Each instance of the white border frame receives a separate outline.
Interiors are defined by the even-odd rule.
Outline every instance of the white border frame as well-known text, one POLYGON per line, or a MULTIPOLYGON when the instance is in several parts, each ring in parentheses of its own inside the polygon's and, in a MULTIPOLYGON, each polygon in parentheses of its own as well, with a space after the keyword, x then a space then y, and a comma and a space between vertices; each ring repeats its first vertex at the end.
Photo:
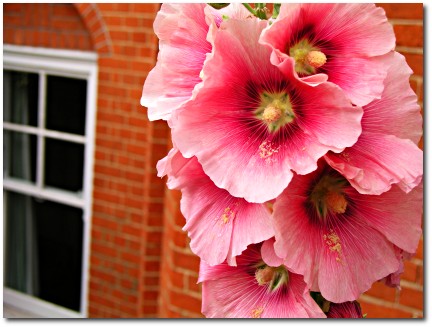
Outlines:
MULTIPOLYGON (((98 66, 97 65, 98 55, 93 52, 62 50, 46 48, 19 46, 3 44, 3 69, 8 69, 69 77, 87 79, 87 99, 85 136, 76 138, 77 143, 85 142, 84 177, 82 198, 75 195, 47 189, 38 195, 54 201, 71 205, 83 209, 83 219, 84 225, 82 267, 81 298, 80 311, 76 312, 11 289, 4 287, 4 302, 17 307, 21 307, 27 311, 33 308, 40 314, 44 314, 48 317, 83 318, 88 316, 88 300, 90 252, 93 182, 95 135, 97 99, 98 66)), ((10 179, 3 181, 4 190, 13 190, 30 195, 35 195, 37 186, 28 185, 24 182, 20 182, 10 179)), ((15 124, 5 123, 4 126, 13 129, 15 124)))

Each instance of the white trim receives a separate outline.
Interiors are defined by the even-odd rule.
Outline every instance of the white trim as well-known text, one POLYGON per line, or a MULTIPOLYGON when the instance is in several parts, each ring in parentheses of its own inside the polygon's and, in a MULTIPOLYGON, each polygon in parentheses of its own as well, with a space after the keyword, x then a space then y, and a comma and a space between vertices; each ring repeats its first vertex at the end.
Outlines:
MULTIPOLYGON (((5 130, 10 130, 37 135, 44 152, 42 138, 49 137, 84 144, 85 148, 84 158, 83 194, 79 194, 41 186, 40 182, 36 185, 31 183, 14 179, 9 177, 3 180, 4 189, 54 201, 83 209, 84 214, 83 241, 81 288, 81 303, 79 317, 88 317, 88 301, 91 227, 93 182, 94 151, 97 99, 97 89, 98 69, 97 65, 98 55, 93 52, 63 50, 35 47, 19 46, 3 44, 3 69, 9 69, 18 71, 39 73, 44 79, 39 87, 45 90, 46 75, 52 75, 83 79, 87 79, 87 92, 85 136, 77 135, 44 129, 45 117, 45 109, 44 96, 39 103, 39 114, 38 127, 25 126, 4 122, 3 126, 5 130)), ((9 296, 12 292, 4 293, 4 303, 9 303, 9 296)), ((38 158, 38 163, 43 163, 43 159, 38 158)), ((15 292, 25 297, 29 297, 28 295, 15 292)), ((12 305, 17 306, 19 302, 15 301, 12 305)), ((18 299, 13 296, 12 301, 18 299)), ((43 177, 39 174, 38 178, 43 177)), ((58 306, 48 303, 53 306, 58 306)))
POLYGON ((95 141, 97 101, 98 79, 98 67, 95 63, 91 68, 87 82, 86 122, 85 133, 87 138, 87 142, 85 147, 84 162, 84 177, 83 192, 84 206, 87 210, 84 210, 84 224, 83 247, 82 265, 81 294, 81 312, 86 318, 88 315, 89 282, 90 270, 90 260, 92 215, 93 195, 93 186, 95 141))
POLYGON ((84 144, 86 143, 86 136, 84 136, 62 132, 51 130, 41 129, 37 127, 15 124, 16 123, 3 122, 3 129, 10 131, 19 132, 25 133, 33 135, 39 135, 45 137, 77 143, 84 144))
MULTIPOLYGON (((45 160, 45 140, 43 136, 38 133, 37 140, 37 144, 38 148, 37 153, 37 168, 36 177, 37 185, 40 189, 44 187, 45 174, 44 172, 45 160)), ((46 99, 45 101, 46 93, 46 74, 42 71, 39 75, 39 86, 38 119, 38 132, 42 132, 45 127, 45 107, 46 99)), ((7 127, 3 123, 3 128, 7 127)))
POLYGON ((79 313, 54 304, 26 294, 21 293, 9 288, 4 287, 3 292, 3 296, 6 303, 10 305, 24 310, 38 316, 42 318, 86 318, 81 314, 79 313))
POLYGON ((37 198, 39 198, 52 201, 79 208, 84 208, 84 201, 81 194, 66 191, 54 188, 44 187, 46 188, 41 189, 37 186, 29 182, 22 180, 18 180, 13 178, 9 178, 3 181, 3 188, 6 190, 16 192, 37 198))

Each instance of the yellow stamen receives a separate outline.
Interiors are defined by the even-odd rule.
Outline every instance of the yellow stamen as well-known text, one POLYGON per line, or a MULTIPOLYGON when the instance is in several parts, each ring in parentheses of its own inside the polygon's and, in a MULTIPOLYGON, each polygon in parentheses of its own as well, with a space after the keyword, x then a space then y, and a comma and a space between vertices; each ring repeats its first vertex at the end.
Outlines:
POLYGON ((335 232, 334 230, 330 229, 329 233, 324 235, 323 237, 330 251, 336 253, 336 257, 335 260, 340 263, 342 263, 341 254, 342 256, 342 248, 341 241, 339 237, 335 232))
POLYGON ((255 273, 255 277, 257 281, 260 286, 265 285, 272 281, 273 277, 274 277, 275 269, 271 267, 267 266, 265 268, 261 269, 257 269, 255 273))
POLYGON ((262 118, 265 122, 269 124, 277 121, 281 118, 282 114, 282 110, 277 106, 276 106, 272 103, 265 108, 263 114, 262 113, 262 118))
POLYGON ((234 219, 236 214, 235 213, 234 211, 229 208, 231 207, 226 207, 228 208, 225 208, 224 212, 221 217, 221 223, 223 224, 227 224, 229 221, 234 219))
POLYGON ((260 318, 262 313, 264 310, 264 308, 262 307, 258 307, 260 308, 257 308, 253 310, 252 309, 251 316, 253 318, 260 318))
POLYGON ((325 64, 327 60, 326 55, 322 52, 313 50, 308 53, 305 58, 305 62, 311 66, 315 68, 318 68, 324 65, 325 64))
POLYGON ((328 208, 334 213, 339 213, 337 214, 345 213, 347 206, 348 203, 346 199, 342 193, 333 191, 328 191, 325 197, 326 203, 328 208))

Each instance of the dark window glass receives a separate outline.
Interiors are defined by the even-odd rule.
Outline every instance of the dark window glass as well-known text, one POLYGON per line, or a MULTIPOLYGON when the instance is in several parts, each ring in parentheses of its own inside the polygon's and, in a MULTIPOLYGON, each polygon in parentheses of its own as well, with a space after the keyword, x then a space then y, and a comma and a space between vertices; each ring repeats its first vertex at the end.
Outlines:
POLYGON ((72 207, 11 192, 7 192, 6 227, 6 257, 5 284, 10 287, 45 300, 76 311, 80 311, 83 231, 82 210, 72 207))
POLYGON ((36 181, 37 143, 37 137, 34 135, 4 130, 3 133, 3 168, 4 176, 12 177, 34 182, 36 181))
POLYGON ((82 191, 83 187, 84 152, 84 145, 70 142, 46 138, 45 141, 45 185, 74 192, 82 191))
POLYGON ((85 80, 54 76, 47 76, 47 98, 46 127, 47 129, 76 134, 85 135, 85 130, 86 103, 87 93, 87 81, 85 80))
POLYGON ((38 74, 32 73, 27 73, 8 70, 3 70, 3 119, 5 122, 9 122, 26 125, 37 126, 38 120, 38 100, 39 78, 38 74))

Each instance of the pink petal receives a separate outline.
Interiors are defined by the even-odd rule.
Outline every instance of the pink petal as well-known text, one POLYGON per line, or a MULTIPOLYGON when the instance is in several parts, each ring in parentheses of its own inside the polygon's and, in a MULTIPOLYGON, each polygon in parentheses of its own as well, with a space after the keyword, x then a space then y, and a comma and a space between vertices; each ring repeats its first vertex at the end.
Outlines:
POLYGON ((409 253, 415 253, 422 232, 421 225, 423 202, 423 187, 421 183, 420 185, 407 194, 396 187, 392 187, 389 191, 382 194, 380 196, 356 194, 356 199, 352 200, 362 204, 362 208, 358 208, 357 218, 366 221, 369 225, 378 230, 391 242, 401 249, 409 253))
POLYGON ((270 52, 266 47, 257 45, 257 40, 266 23, 255 19, 243 21, 229 20, 222 24, 215 39, 214 54, 207 62, 204 68, 205 79, 200 90, 195 98, 188 102, 176 113, 173 131, 173 140, 185 157, 196 156, 202 165, 205 172, 219 188, 227 189, 233 196, 245 198, 247 201, 260 203, 273 199, 286 188, 292 177, 291 169, 301 174, 306 174, 316 169, 316 161, 329 150, 339 152, 356 141, 361 131, 360 124, 362 109, 352 107, 349 101, 338 87, 328 84, 313 87, 295 80, 293 75, 284 75, 268 61, 270 52), (283 85, 293 88, 293 106, 297 106, 298 114, 295 124, 275 133, 269 132, 266 126, 251 113, 251 106, 257 105, 257 98, 261 89, 275 91, 283 85), (256 62, 262 63, 257 67, 256 62))
POLYGON ((271 222, 271 214, 264 204, 251 204, 242 199, 233 197, 225 190, 217 188, 211 180, 205 174, 196 158, 185 159, 177 149, 173 149, 166 158, 158 163, 159 176, 168 173, 168 187, 182 190, 181 210, 186 219, 186 223, 183 229, 188 231, 188 235, 191 239, 190 245, 193 252, 210 265, 218 264, 227 259, 235 266, 235 257, 241 254, 249 244, 258 243, 273 236, 274 234, 271 222))
MULTIPOLYGON (((271 58, 272 63, 282 69, 284 61, 288 61, 288 49, 304 36, 310 40, 326 54, 328 61, 316 72, 327 74, 329 81, 339 85, 356 105, 363 106, 375 98, 379 98, 383 88, 383 81, 386 75, 385 61, 379 57, 394 49, 395 43, 395 37, 391 24, 387 21, 383 9, 371 4, 282 4, 279 16, 263 33, 260 42, 270 47, 274 53, 271 58)), ((301 79, 313 85, 322 82, 322 78, 313 79, 309 76, 301 79)))
POLYGON ((293 271, 303 276, 311 291, 320 291, 327 300, 338 303, 355 300, 376 281, 396 271, 400 265, 394 251, 394 245, 411 252, 416 248, 420 237, 421 207, 421 189, 415 189, 406 195, 395 187, 380 196, 362 195, 348 185, 344 191, 348 200, 348 211, 341 215, 331 215, 327 223, 316 219, 313 213, 314 209, 309 202, 310 191, 323 174, 331 173, 322 163, 315 172, 305 176, 295 176, 290 185, 276 200, 274 205, 275 251, 277 256, 284 258, 284 264, 293 271))
POLYGON ((398 184, 407 193, 420 183, 423 175, 423 152, 413 143, 409 140, 402 140, 392 135, 376 134, 364 131, 358 141, 353 147, 345 149, 341 154, 336 154, 329 152, 325 157, 327 162, 335 169, 347 178, 351 185, 359 192, 363 194, 380 194, 389 190, 392 184, 398 184))
POLYGON ((311 297, 301 276, 289 273, 289 283, 272 292, 265 286, 258 285, 254 275, 257 265, 261 260, 259 253, 259 246, 251 246, 239 258, 237 267, 231 267, 226 264, 211 267, 201 262, 199 281, 203 282, 202 313, 209 318, 273 318, 320 318, 326 317, 311 297))
POLYGON ((201 82, 200 73, 207 53, 211 52, 211 45, 205 40, 209 28, 205 20, 204 8, 206 4, 162 4, 161 9, 158 13, 154 23, 154 30, 160 40, 159 45, 160 49, 156 66, 149 74, 144 84, 141 105, 148 107, 148 115, 150 120, 169 119, 173 110, 177 109, 182 103, 190 99, 195 86, 201 82))
POLYGON ((387 77, 384 82, 385 87, 381 99, 377 99, 364 107, 364 115, 362 121, 363 130, 369 132, 394 135, 402 139, 409 139, 417 144, 422 136, 422 118, 416 95, 410 86, 409 81, 412 71, 407 64, 405 58, 397 52, 393 52, 389 57, 390 64, 387 77))
POLYGON ((328 63, 327 69, 329 77, 329 81, 336 84, 342 88, 353 103, 359 106, 365 106, 373 100, 381 97, 384 87, 384 80, 387 75, 388 63, 386 59, 387 55, 372 57, 353 57, 336 60, 328 63))
POLYGON ((263 259, 264 262, 268 265, 273 267, 277 267, 283 264, 283 259, 276 255, 274 248, 275 239, 271 237, 271 239, 264 241, 261 248, 261 255, 263 259))
POLYGON ((350 302, 346 302, 338 304, 339 303, 331 303, 327 316, 329 318, 363 318, 362 310, 361 309, 360 305, 357 301, 354 301, 350 302))

